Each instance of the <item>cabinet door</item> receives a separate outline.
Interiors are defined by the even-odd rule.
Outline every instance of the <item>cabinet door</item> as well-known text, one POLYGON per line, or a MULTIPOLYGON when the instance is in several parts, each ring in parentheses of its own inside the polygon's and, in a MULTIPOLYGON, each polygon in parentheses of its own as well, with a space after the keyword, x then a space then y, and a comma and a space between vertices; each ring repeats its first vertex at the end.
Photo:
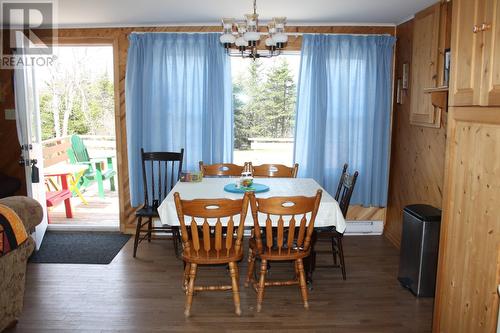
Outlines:
POLYGON ((500 199, 500 108, 476 107, 450 107, 448 118, 448 134, 446 158, 445 180, 436 295, 433 324, 433 332, 446 332, 460 333, 477 332, 494 333, 496 329, 499 299, 496 293, 500 278, 500 272, 497 264, 500 248, 500 215, 498 211, 500 199))
POLYGON ((436 87, 438 78, 437 72, 439 41, 440 13, 440 4, 437 4, 416 14, 414 24, 412 56, 411 87, 410 124, 437 127, 440 125, 440 118, 431 102, 431 95, 424 93, 424 89, 436 87))
POLYGON ((480 31, 474 32, 474 27, 479 25, 483 20, 485 0, 453 0, 452 33, 451 55, 452 53, 450 79, 450 95, 449 106, 466 106, 479 105, 479 101, 481 80, 481 72, 482 52, 481 47, 483 35, 480 31))
POLYGON ((491 106, 500 106, 500 0, 486 0, 485 19, 481 24, 484 28, 483 34, 484 44, 482 72, 482 81, 480 101, 480 105, 491 106))

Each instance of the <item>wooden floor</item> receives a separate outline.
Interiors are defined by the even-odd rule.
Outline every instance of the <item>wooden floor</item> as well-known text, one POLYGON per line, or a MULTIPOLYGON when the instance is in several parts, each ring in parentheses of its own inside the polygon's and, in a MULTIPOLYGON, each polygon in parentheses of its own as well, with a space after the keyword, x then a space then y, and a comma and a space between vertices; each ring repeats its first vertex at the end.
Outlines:
POLYGON ((101 199, 98 195, 97 183, 93 184, 82 193, 88 204, 86 205, 77 197, 71 197, 73 218, 66 218, 64 204, 62 203, 55 207, 49 208, 49 215, 51 224, 59 224, 75 226, 114 226, 119 227, 119 202, 118 191, 109 191, 109 181, 105 181, 104 185, 105 191, 105 197, 101 199))
MULTIPOLYGON (((301 331, 346 332, 430 332, 433 298, 416 299, 410 292, 401 288, 396 279, 399 253, 383 236, 345 236, 345 246, 348 280, 343 282, 339 269, 317 268, 314 277, 314 288, 309 294, 310 311, 303 310, 299 290, 296 286, 266 288, 262 312, 255 313, 256 295, 253 290, 242 287, 241 293, 243 313, 241 317, 234 316, 231 292, 204 292, 195 295, 192 310, 192 318, 185 319, 183 313, 184 295, 181 289, 182 263, 175 259, 170 240, 158 240, 140 245, 137 259, 132 258, 132 239, 109 265, 28 264, 24 312, 17 326, 12 332, 158 332, 162 331, 185 332, 301 331)), ((224 266, 199 269, 197 283, 230 281, 224 266)), ((286 263, 272 265, 269 279, 292 274, 292 267, 286 263)), ((319 252, 317 264, 322 265, 332 262, 328 252, 319 252)), ((317 246, 320 251, 328 249, 327 243, 321 243, 317 246)), ((246 262, 242 266, 242 277, 246 271, 246 262)))

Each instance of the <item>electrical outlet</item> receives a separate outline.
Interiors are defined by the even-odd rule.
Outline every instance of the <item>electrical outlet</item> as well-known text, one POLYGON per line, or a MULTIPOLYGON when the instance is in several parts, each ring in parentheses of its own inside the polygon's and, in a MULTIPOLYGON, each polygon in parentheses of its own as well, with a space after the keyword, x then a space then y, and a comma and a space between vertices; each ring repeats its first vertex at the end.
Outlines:
POLYGON ((16 116, 15 109, 5 109, 5 119, 8 120, 16 120, 16 116))

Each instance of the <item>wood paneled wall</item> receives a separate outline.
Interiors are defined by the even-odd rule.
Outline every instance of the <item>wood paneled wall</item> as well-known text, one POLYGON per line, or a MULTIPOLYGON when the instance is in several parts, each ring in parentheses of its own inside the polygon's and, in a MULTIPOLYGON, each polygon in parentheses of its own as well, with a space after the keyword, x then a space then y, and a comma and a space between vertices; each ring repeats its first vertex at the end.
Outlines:
MULTIPOLYGON (((61 29, 57 32, 61 42, 76 44, 83 43, 91 39, 95 42, 100 40, 105 41, 112 41, 115 47, 115 62, 117 78, 117 125, 117 133, 118 163, 121 220, 125 222, 122 226, 122 231, 133 232, 135 222, 134 215, 135 209, 131 206, 129 195, 127 147, 125 117, 126 113, 125 106, 125 77, 129 33, 136 31, 145 32, 219 32, 221 28, 217 26, 183 26, 181 27, 160 27, 138 28, 108 28, 74 29, 61 29)), ((363 34, 387 34, 394 35, 395 31, 394 27, 366 26, 326 26, 302 27, 287 27, 287 32, 310 33, 340 33, 363 34)), ((350 218, 364 220, 369 216, 378 218, 386 213, 384 208, 370 208, 366 211, 356 208, 357 214, 350 213, 350 218)), ((302 40, 302 36, 290 36, 287 50, 300 50, 302 40)), ((12 167, 17 161, 17 155, 15 160, 10 159, 6 162, 12 167)), ((12 89, 7 81, 8 96, 12 94, 12 89)), ((14 149, 10 146, 3 149, 10 150, 14 149)), ((13 151, 8 154, 14 157, 13 151)))
MULTIPOLYGON (((391 158, 389 190, 387 212, 384 233, 388 239, 398 247, 400 246, 402 225, 402 210, 406 205, 418 203, 428 204, 440 208, 442 207, 443 184, 446 135, 446 122, 447 112, 441 112, 441 128, 432 128, 410 125, 410 105, 411 100, 410 89, 402 91, 403 97, 403 104, 398 104, 394 100, 391 158)), ((396 27, 396 34, 397 40, 396 47, 395 80, 402 78, 403 64, 408 63, 411 69, 412 55, 413 19, 396 27)))

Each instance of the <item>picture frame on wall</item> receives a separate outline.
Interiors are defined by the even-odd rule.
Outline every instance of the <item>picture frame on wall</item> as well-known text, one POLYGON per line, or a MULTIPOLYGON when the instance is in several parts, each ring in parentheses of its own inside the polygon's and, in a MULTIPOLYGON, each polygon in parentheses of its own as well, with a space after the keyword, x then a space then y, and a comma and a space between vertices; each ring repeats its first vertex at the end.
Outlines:
POLYGON ((402 89, 408 89, 409 83, 408 85, 409 79, 409 63, 404 63, 403 66, 402 83, 402 89))

